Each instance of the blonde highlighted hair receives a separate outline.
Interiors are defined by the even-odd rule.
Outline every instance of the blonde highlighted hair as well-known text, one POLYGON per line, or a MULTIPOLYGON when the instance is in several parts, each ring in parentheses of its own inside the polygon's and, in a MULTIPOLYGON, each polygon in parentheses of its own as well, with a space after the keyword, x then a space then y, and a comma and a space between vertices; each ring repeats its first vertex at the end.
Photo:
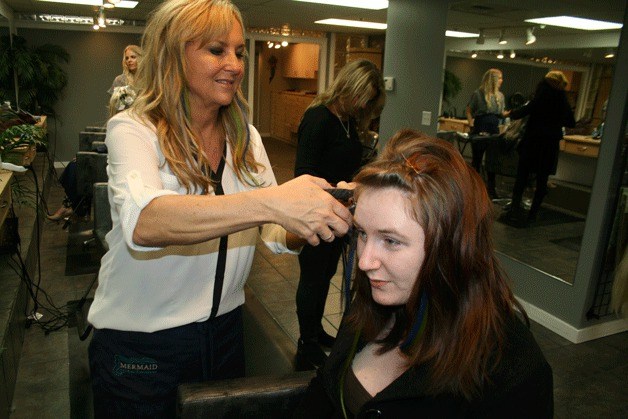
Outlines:
POLYGON ((494 97, 496 102, 501 109, 504 104, 502 101, 502 96, 498 94, 499 92, 499 80, 502 76, 501 70, 495 68, 491 68, 484 73, 481 83, 480 88, 484 94, 485 99, 487 104, 491 104, 491 98, 494 97))
POLYGON ((370 60, 356 60, 348 63, 343 67, 327 90, 316 97, 309 107, 314 107, 320 105, 326 105, 339 104, 341 114, 355 118, 357 122, 359 130, 364 130, 370 121, 381 113, 385 100, 384 82, 381 72, 370 60))
MULTIPOLYGON (((200 143, 192 129, 189 105, 185 55, 185 44, 197 40, 205 44, 230 31, 234 22, 244 28, 242 16, 236 6, 229 0, 167 0, 158 7, 149 19, 142 40, 143 57, 139 64, 137 74, 137 86, 140 93, 132 108, 135 115, 146 118, 155 125, 160 146, 169 167, 188 192, 199 189, 205 194, 212 186, 209 162, 202 151, 200 143)), ((233 101, 220 109, 218 117, 225 131, 232 153, 234 169, 240 181, 253 185, 258 185, 253 173, 262 167, 255 160, 249 146, 250 138, 248 124, 249 107, 239 87, 233 101)))

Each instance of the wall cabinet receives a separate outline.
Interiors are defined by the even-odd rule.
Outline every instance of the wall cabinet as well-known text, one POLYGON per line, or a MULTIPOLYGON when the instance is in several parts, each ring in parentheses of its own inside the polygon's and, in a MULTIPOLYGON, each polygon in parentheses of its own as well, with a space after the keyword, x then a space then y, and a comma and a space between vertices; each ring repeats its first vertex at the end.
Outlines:
POLYGON ((298 43, 289 45, 286 51, 286 61, 283 67, 283 76, 289 78, 316 79, 318 75, 319 57, 319 44, 298 43))
POLYGON ((381 70, 382 66, 382 51, 378 48, 347 48, 346 56, 345 57, 346 63, 357 60, 361 59, 365 59, 375 64, 377 68, 381 70))
POLYGON ((283 92, 277 92, 273 93, 271 108, 271 135, 275 138, 282 140, 295 145, 297 144, 297 133, 300 121, 305 111, 315 97, 314 95, 305 94, 301 92, 291 92, 285 91, 283 92))

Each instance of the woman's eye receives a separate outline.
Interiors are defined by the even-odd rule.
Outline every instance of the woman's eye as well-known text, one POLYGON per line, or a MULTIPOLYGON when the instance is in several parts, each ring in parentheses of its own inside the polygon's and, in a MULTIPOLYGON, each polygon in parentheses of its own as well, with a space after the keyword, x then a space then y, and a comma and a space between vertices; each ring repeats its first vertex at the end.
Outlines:
POLYGON ((245 57, 245 53, 243 52, 236 52, 236 57, 241 60, 242 59, 245 57))
POLYGON ((395 247, 401 244, 399 241, 391 238, 385 238, 385 243, 388 245, 386 246, 395 247))
POLYGON ((363 231, 365 230, 357 229, 356 230, 357 235, 360 240, 365 241, 366 239, 366 233, 363 231))
POLYGON ((223 49, 221 48, 210 48, 210 53, 217 56, 221 55, 223 53, 223 49))

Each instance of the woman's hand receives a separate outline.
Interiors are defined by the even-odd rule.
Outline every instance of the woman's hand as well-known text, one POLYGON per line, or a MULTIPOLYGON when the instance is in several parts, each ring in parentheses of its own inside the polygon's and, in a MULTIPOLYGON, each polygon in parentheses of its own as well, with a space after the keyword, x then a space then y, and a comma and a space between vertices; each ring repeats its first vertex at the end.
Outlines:
POLYGON ((323 179, 307 175, 303 175, 276 187, 264 189, 265 204, 268 210, 274 215, 272 222, 281 225, 287 230, 306 240, 311 245, 318 245, 321 240, 329 242, 346 234, 352 221, 352 216, 348 209, 323 189, 332 187, 323 179))

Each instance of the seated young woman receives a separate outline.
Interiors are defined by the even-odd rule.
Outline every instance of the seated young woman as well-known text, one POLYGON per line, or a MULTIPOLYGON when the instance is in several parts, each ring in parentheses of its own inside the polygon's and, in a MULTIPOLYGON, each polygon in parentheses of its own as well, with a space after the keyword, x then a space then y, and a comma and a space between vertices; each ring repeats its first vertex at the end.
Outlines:
POLYGON ((343 321, 330 356, 311 383, 295 417, 367 417, 371 413, 390 418, 497 417, 551 418, 553 414, 552 371, 529 329, 527 316, 515 298, 499 265, 492 247, 492 206, 482 180, 451 144, 414 131, 402 130, 392 138, 376 161, 363 168, 356 176, 354 228, 357 235, 357 266, 353 286, 353 296, 348 314, 343 321))

